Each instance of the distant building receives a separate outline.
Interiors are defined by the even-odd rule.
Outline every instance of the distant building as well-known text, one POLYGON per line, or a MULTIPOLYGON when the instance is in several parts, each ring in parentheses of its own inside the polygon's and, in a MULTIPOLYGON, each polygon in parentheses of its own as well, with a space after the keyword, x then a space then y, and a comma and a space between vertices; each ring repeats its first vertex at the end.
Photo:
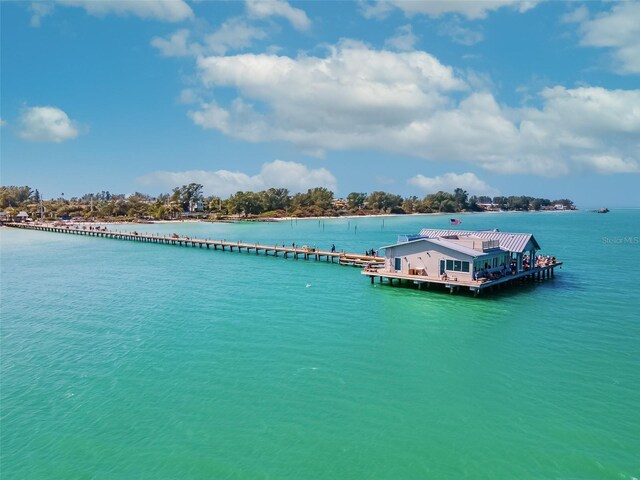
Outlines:
POLYGON ((29 217, 28 213, 27 213, 24 211, 20 211, 16 216, 15 222, 23 222, 28 221, 29 217))
POLYGON ((348 207, 348 203, 346 200, 342 199, 336 199, 332 202, 334 207, 338 209, 345 209, 348 207))
POLYGON ((189 212, 193 213, 196 212, 202 212, 204 209, 204 205, 202 201, 190 201, 189 204, 189 212))
POLYGON ((499 206, 493 203, 478 203, 478 206, 484 210, 487 211, 493 211, 501 209, 499 207, 499 206))
POLYGON ((479 276, 507 272, 519 273, 530 267, 525 260, 533 259, 540 247, 532 234, 499 232, 495 231, 470 231, 425 229, 415 236, 400 236, 398 243, 380 248, 384 251, 385 265, 383 270, 392 273, 411 275, 431 276, 439 278, 454 277, 460 281, 475 281, 479 276))
POLYGON ((556 204, 553 206, 554 210, 565 210, 565 206, 562 204, 556 204))

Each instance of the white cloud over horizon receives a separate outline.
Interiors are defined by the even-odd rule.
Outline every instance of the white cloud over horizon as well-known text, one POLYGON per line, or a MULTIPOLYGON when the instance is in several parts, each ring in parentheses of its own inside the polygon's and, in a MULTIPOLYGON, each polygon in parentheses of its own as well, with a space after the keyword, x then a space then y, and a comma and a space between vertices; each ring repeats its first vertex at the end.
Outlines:
POLYGON ((500 193, 497 189, 489 185, 475 174, 470 172, 460 174, 452 173, 447 173, 433 177, 429 177, 419 174, 409 179, 407 183, 419 188, 425 194, 435 193, 439 191, 453 192, 457 188, 461 188, 469 192, 470 195, 485 195, 494 196, 500 193))
POLYGON ((263 40, 267 35, 263 29, 250 25, 243 19, 239 17, 233 17, 223 22, 213 33, 201 35, 196 41, 192 32, 188 29, 180 29, 171 34, 168 38, 158 37, 153 37, 150 43, 154 47, 158 49, 163 56, 172 57, 211 55, 225 55, 228 51, 245 49, 252 46, 254 40, 263 40))
POLYGON ((35 1, 31 3, 29 9, 32 14, 30 21, 30 25, 35 28, 41 27, 40 26, 43 18, 52 14, 54 9, 52 3, 47 3, 40 1, 35 1))
POLYGON ((203 103, 199 110, 188 113, 194 122, 204 128, 217 129, 226 134, 249 141, 283 140, 293 143, 303 150, 320 152, 325 149, 367 148, 370 143, 370 135, 379 131, 384 135, 386 129, 406 120, 443 107, 451 101, 442 92, 467 89, 465 82, 454 75, 452 68, 442 65, 432 56, 423 52, 398 53, 372 50, 359 42, 345 41, 332 49, 326 58, 302 55, 297 58, 263 54, 250 54, 222 57, 214 56, 198 59, 197 64, 203 88, 232 87, 238 89, 239 95, 227 109, 215 102, 203 103), (264 105, 269 113, 260 113, 254 106, 254 102, 264 105))
POLYGON ((20 118, 21 129, 18 135, 24 140, 34 142, 47 142, 60 143, 77 137, 79 132, 74 123, 64 111, 56 107, 48 106, 29 107, 24 110, 20 118))
POLYGON ((194 18, 194 14, 190 6, 183 0, 98 0, 55 0, 55 3, 62 6, 83 8, 87 14, 95 16, 104 16, 110 14, 114 14, 124 16, 130 15, 145 19, 150 19, 169 22, 178 22, 194 18))
POLYGON ((246 0, 246 8, 248 16, 252 18, 263 19, 271 17, 282 17, 288 20, 294 28, 300 31, 307 31, 311 26, 311 22, 304 10, 292 7, 286 0, 272 0, 268 1, 262 0, 246 0))
POLYGON ((267 29, 253 24, 248 20, 263 20, 273 17, 282 17, 289 21, 295 29, 302 31, 309 30, 311 22, 304 11, 290 6, 288 2, 281 0, 266 1, 262 0, 247 0, 245 4, 246 8, 246 15, 231 17, 222 22, 220 26, 208 33, 204 32, 202 26, 198 29, 183 28, 174 32, 167 37, 153 37, 150 43, 160 51, 161 55, 169 57, 177 57, 211 55, 224 55, 230 51, 244 50, 252 46, 254 41, 267 39, 267 29))
POLYGON ((213 171, 201 170, 179 171, 157 171, 140 177, 136 180, 142 185, 169 188, 193 182, 202 184, 206 194, 212 194, 222 196, 228 196, 239 191, 257 191, 272 188, 286 188, 293 192, 302 192, 315 187, 325 187, 331 190, 335 191, 337 187, 337 180, 331 172, 324 168, 312 169, 301 163, 279 160, 263 164, 259 173, 253 176, 240 171, 219 170, 213 171))
POLYGON ((625 1, 625 2, 614 3, 610 11, 598 14, 594 18, 590 18, 588 10, 583 6, 578 8, 563 18, 564 21, 578 23, 581 37, 580 45, 589 47, 609 48, 615 63, 614 67, 617 72, 623 74, 640 74, 640 2, 625 1))
POLYGON ((401 10, 406 16, 425 15, 433 18, 437 18, 447 14, 458 14, 470 19, 484 19, 491 12, 505 7, 523 13, 533 8, 538 4, 540 0, 486 0, 480 1, 458 0, 433 0, 427 1, 405 0, 375 0, 371 2, 367 1, 360 1, 361 12, 365 18, 384 18, 395 9, 401 10))
POLYGON ((189 41, 191 33, 189 29, 180 29, 170 34, 168 38, 158 37, 153 37, 150 43, 153 47, 157 48, 163 56, 170 57, 193 56, 202 55, 204 47, 201 44, 189 41))
POLYGON ((390 47, 399 51, 409 51, 413 50, 418 38, 413 32, 411 24, 406 24, 408 25, 401 26, 396 29, 396 34, 385 41, 385 47, 389 48, 390 47))
POLYGON ((438 33, 443 36, 448 36, 455 43, 467 46, 472 46, 484 40, 484 36, 481 31, 472 29, 464 26, 457 16, 451 20, 442 22, 438 28, 438 33))
POLYGON ((423 51, 401 52, 375 50, 359 42, 344 40, 330 48, 326 58, 303 55, 296 57, 261 54, 199 57, 196 61, 202 89, 214 96, 217 88, 234 88, 237 97, 226 105, 216 101, 208 101, 189 111, 189 117, 202 128, 217 130, 229 136, 251 142, 286 141, 305 151, 321 155, 326 150, 374 149, 443 162, 467 162, 499 173, 532 173, 548 176, 556 176, 579 170, 618 173, 640 171, 640 90, 608 90, 602 87, 546 88, 538 93, 542 108, 512 108, 501 105, 487 89, 475 91, 479 84, 423 51))

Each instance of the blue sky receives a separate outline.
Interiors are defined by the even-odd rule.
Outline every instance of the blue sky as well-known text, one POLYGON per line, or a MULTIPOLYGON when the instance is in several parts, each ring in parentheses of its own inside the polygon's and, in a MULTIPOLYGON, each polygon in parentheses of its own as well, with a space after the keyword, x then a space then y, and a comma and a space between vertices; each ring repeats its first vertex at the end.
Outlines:
POLYGON ((417 1, 307 2, 113 1, 61 0, 36 2, 1 2, 1 184, 37 187, 46 198, 97 191, 158 193, 192 180, 204 184, 206 193, 225 197, 238 190, 258 190, 274 186, 300 192, 314 186, 327 186, 343 197, 352 191, 384 190, 405 195, 423 195, 460 186, 475 194, 515 194, 574 199, 579 206, 640 206, 640 2, 609 2, 417 1))

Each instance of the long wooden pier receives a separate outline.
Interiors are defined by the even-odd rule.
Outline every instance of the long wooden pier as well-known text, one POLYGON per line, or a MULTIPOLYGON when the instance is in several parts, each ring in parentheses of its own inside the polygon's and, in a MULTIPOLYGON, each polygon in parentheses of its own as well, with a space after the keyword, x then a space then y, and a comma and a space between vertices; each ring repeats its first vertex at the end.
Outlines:
POLYGON ((221 240, 199 239, 186 236, 143 234, 134 231, 130 232, 113 231, 98 227, 58 226, 43 224, 17 223, 4 223, 7 227, 48 232, 89 236, 112 239, 161 244, 197 248, 201 248, 233 252, 233 251, 260 254, 277 257, 309 260, 324 261, 345 266, 364 267, 374 269, 384 264, 384 258, 353 253, 324 251, 308 247, 269 245, 221 240))

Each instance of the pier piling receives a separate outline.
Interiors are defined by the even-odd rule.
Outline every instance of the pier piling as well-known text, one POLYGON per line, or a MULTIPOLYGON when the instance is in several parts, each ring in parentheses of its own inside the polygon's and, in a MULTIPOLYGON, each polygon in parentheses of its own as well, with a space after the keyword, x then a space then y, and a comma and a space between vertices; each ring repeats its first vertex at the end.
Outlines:
POLYGON ((266 256, 280 257, 279 252, 285 260, 291 253, 296 261, 301 256, 306 260, 312 260, 319 261, 323 260, 345 266, 363 267, 368 266, 372 268, 383 266, 384 259, 380 257, 363 255, 352 253, 324 251, 316 249, 302 248, 297 246, 285 247, 263 245, 256 243, 251 244, 238 241, 234 242, 222 240, 199 239, 187 237, 180 237, 174 234, 170 237, 145 233, 112 231, 97 227, 63 226, 56 226, 39 224, 17 223, 5 223, 6 227, 56 233, 91 236, 97 238, 112 239, 196 248, 202 249, 204 245, 208 251, 212 245, 215 252, 219 248, 224 252, 228 248, 231 253, 237 248, 238 253, 255 251, 256 255, 262 253, 266 256))

